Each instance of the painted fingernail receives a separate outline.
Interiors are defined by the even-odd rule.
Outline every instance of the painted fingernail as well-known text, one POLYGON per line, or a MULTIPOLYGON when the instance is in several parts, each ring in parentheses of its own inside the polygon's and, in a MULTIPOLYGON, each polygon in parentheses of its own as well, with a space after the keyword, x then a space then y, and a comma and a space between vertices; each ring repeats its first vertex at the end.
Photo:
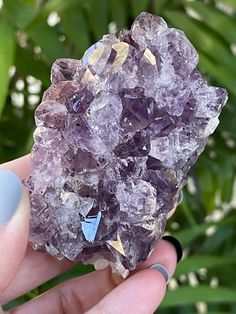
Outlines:
POLYGON ((163 265, 158 263, 156 264, 155 264, 149 267, 152 269, 154 269, 161 273, 164 276, 166 283, 167 286, 170 280, 170 275, 168 269, 163 265))
POLYGON ((16 175, 16 174, 8 170, 4 169, 0 169, 0 226, 2 226, 6 224, 10 221, 14 214, 20 202, 23 190, 23 187, 20 180, 16 175))
POLYGON ((180 243, 175 237, 167 235, 168 236, 164 236, 162 239, 167 241, 171 243, 175 248, 177 256, 177 263, 182 259, 183 253, 182 247, 180 243))

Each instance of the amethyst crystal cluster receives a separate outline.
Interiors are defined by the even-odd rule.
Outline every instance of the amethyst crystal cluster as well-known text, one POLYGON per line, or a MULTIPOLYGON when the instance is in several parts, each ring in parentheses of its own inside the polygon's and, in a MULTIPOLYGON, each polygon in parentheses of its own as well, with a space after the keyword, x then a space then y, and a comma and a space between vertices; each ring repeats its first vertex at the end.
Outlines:
POLYGON ((103 267, 110 264, 121 272, 135 269, 138 264, 146 259, 156 242, 163 234, 168 212, 174 208, 181 190, 186 181, 186 174, 205 147, 208 137, 218 125, 218 117, 228 95, 224 89, 208 86, 196 68, 198 61, 198 54, 182 32, 173 28, 169 28, 162 18, 144 12, 137 17, 130 30, 122 30, 118 36, 106 35, 86 51, 82 60, 60 59, 53 64, 51 75, 52 84, 45 93, 42 102, 35 112, 36 128, 32 153, 33 173, 25 182, 31 194, 32 213, 30 241, 35 249, 45 251, 58 258, 66 258, 72 261, 80 260, 85 263, 94 263, 96 267, 103 267))

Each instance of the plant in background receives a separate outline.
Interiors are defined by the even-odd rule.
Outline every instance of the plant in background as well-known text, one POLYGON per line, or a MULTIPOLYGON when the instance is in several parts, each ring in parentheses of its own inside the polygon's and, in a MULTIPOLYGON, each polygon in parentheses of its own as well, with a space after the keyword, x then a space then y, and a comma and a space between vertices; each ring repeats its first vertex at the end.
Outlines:
MULTIPOLYGON (((226 87, 230 94, 229 100, 221 116, 221 122, 214 136, 210 138, 207 148, 191 172, 184 193, 184 199, 168 226, 168 230, 180 239, 185 247, 186 257, 178 267, 175 276, 170 285, 170 290, 158 313, 208 313, 213 314, 236 313, 236 301, 235 297, 236 279, 235 267, 236 261, 236 248, 235 244, 236 230, 236 204, 234 187, 236 162, 236 14, 236 0, 194 1, 178 0, 69 0, 4 0, 0 4, 0 162, 6 161, 29 152, 32 144, 33 116, 34 111, 41 98, 43 92, 49 84, 49 75, 52 62, 59 57, 81 58, 83 52, 94 42, 100 39, 102 35, 110 31, 114 33, 123 27, 130 25, 135 17, 143 10, 162 16, 172 26, 183 30, 196 48, 200 56, 199 68, 205 75, 210 84, 226 87)), ((91 270, 91 267, 76 265, 71 271, 29 293, 8 307, 33 297, 41 293, 61 281, 91 270)))

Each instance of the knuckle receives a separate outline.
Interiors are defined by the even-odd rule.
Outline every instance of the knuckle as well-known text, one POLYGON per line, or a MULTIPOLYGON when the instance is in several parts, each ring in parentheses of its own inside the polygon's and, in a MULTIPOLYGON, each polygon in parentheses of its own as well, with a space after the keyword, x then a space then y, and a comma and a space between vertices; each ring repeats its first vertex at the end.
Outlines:
POLYGON ((58 293, 60 309, 61 310, 60 314, 77 314, 84 313, 84 312, 81 300, 80 300, 79 296, 77 296, 73 289, 64 289, 60 287, 58 287, 58 293))

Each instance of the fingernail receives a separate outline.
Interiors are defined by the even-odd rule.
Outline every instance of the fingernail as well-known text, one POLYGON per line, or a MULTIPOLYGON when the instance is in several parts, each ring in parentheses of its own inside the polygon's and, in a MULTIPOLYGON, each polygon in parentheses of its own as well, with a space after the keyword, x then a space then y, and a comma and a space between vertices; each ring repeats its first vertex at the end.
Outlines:
POLYGON ((175 248, 177 256, 177 263, 182 259, 183 253, 182 247, 180 242, 175 237, 171 236, 166 236, 162 237, 162 239, 167 241, 171 243, 175 248))
POLYGON ((10 221, 14 214, 20 202, 22 195, 23 188, 20 180, 16 175, 16 174, 8 170, 4 169, 0 169, 0 226, 2 226, 6 224, 10 221))
POLYGON ((170 280, 170 275, 168 269, 163 265, 158 263, 156 264, 155 264, 149 267, 152 269, 154 269, 158 271, 164 276, 166 283, 167 286, 170 280))

